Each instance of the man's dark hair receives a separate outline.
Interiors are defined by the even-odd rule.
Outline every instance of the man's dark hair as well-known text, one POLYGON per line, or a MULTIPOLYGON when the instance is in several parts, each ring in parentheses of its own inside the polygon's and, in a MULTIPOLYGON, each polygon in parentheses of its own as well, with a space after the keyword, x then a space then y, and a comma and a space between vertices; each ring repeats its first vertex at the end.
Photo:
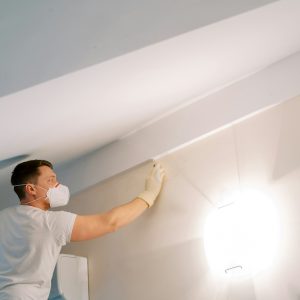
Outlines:
POLYGON ((20 200, 24 198, 25 196, 25 186, 14 186, 16 185, 30 183, 36 183, 37 179, 40 174, 39 167, 44 166, 46 166, 52 169, 53 169, 53 165, 48 161, 44 160, 30 160, 21 163, 17 165, 14 169, 12 173, 11 179, 11 183, 14 187, 14 190, 18 196, 20 200))

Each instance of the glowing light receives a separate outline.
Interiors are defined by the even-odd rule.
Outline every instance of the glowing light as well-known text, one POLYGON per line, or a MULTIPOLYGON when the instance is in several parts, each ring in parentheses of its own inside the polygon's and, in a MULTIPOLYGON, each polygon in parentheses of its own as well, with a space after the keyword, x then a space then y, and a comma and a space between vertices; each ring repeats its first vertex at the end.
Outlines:
POLYGON ((236 193, 225 200, 225 205, 217 209, 209 216, 205 228, 205 249, 208 261, 210 266, 213 271, 219 274, 231 274, 254 275, 272 264, 278 250, 279 236, 279 225, 275 209, 270 200, 260 192, 252 190, 247 190, 240 193, 236 193))

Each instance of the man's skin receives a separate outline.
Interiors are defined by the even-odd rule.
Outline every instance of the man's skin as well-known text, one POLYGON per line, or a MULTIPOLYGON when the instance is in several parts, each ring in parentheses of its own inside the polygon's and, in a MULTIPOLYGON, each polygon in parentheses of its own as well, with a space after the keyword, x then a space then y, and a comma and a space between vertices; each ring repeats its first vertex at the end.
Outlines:
MULTIPOLYGON (((114 231, 126 225, 134 220, 144 212, 148 208, 148 204, 143 200, 139 198, 135 198, 135 199, 123 205, 114 208, 107 212, 99 214, 82 216, 77 215, 73 228, 71 237, 71 241, 80 241, 92 239, 114 231)), ((39 169, 40 174, 35 184, 28 183, 25 187, 26 196, 21 201, 21 205, 27 205, 39 208, 46 211, 51 207, 46 197, 47 190, 51 187, 55 187, 59 184, 55 173, 51 168, 42 165, 39 169), (40 197, 41 197, 38 201, 32 201, 40 197)))

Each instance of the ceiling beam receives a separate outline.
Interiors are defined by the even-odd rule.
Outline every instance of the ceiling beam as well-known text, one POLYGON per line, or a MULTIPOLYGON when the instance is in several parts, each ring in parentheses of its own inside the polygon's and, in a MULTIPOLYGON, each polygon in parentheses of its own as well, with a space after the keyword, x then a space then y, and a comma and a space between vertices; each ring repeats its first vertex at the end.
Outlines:
POLYGON ((201 98, 197 101, 155 122, 124 138, 62 166, 56 170, 60 179, 69 186, 73 194, 77 193, 110 177, 127 170, 152 158, 158 158, 168 153, 195 141, 212 132, 258 111, 300 95, 300 52, 291 56, 261 71, 215 93, 201 98))

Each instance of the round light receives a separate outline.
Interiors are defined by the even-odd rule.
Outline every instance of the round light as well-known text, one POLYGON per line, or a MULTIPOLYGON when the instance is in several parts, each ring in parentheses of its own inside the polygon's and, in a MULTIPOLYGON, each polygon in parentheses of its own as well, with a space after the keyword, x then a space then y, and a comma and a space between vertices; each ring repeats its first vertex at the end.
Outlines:
POLYGON ((252 190, 247 190, 239 193, 235 193, 232 197, 225 200, 227 204, 218 208, 208 217, 204 235, 206 255, 211 268, 215 273, 222 274, 239 274, 252 276, 271 265, 278 249, 279 238, 279 226, 275 209, 270 200, 260 192, 252 190))

